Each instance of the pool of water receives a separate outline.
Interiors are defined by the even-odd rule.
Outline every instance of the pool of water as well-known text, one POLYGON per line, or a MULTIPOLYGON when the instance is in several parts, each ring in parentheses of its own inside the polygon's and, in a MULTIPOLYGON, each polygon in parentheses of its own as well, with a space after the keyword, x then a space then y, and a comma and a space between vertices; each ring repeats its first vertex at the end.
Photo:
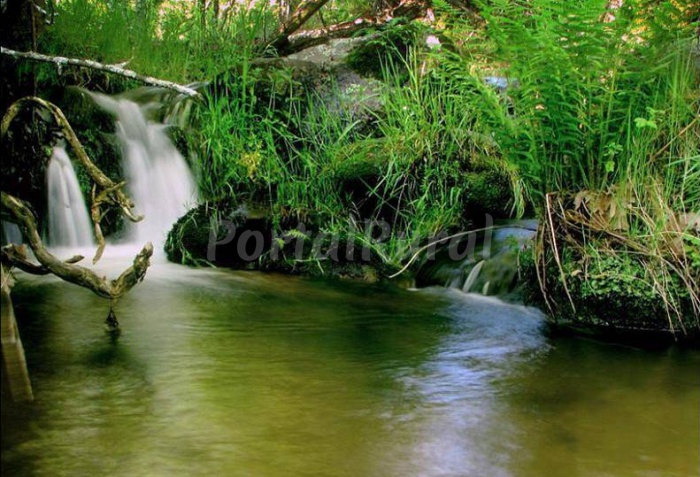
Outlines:
POLYGON ((413 476, 695 476, 700 469, 700 352, 676 348, 654 352, 578 339, 550 339, 539 311, 445 288, 411 291, 379 286, 324 282, 283 276, 213 270, 193 270, 162 263, 118 305, 123 334, 113 341, 102 328, 108 304, 89 292, 53 279, 21 276, 13 295, 37 400, 20 406, 2 398, 2 473, 11 476, 413 476))

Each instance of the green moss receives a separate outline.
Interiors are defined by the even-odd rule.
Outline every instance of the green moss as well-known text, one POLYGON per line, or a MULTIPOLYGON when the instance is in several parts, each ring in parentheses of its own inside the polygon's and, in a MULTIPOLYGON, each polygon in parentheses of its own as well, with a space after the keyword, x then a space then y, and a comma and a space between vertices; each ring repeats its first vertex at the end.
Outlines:
MULTIPOLYGON (((692 306, 687 286, 679 276, 665 273, 654 262, 654 258, 638 254, 607 250, 600 244, 590 243, 583 254, 565 247, 561 251, 561 271, 554 260, 553 251, 545 251, 545 259, 548 263, 545 273, 545 286, 548 293, 549 304, 553 306, 554 321, 576 325, 627 330, 667 331, 671 329, 678 330, 686 325, 672 312, 667 309, 667 303, 679 311, 682 317, 692 317, 692 306)), ((532 251, 527 251, 520 256, 520 268, 526 290, 526 297, 529 302, 545 306, 539 285, 532 251)), ((693 269, 697 280, 700 276, 700 251, 694 251, 688 258, 697 261, 693 269)))
POLYGON ((486 213, 498 218, 510 217, 512 215, 513 197, 513 190, 508 177, 503 171, 495 169, 484 169, 480 170, 467 172, 464 176, 466 194, 465 199, 465 212, 470 215, 486 213))

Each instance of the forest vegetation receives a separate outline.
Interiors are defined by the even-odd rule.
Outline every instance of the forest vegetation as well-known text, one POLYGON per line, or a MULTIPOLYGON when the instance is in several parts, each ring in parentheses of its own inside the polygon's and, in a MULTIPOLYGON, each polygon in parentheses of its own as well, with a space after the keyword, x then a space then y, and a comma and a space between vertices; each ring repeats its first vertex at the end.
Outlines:
MULTIPOLYGON (((202 243, 210 237, 201 220, 247 205, 252 220, 263 216, 272 230, 294 229, 300 222, 321 233, 367 245, 365 233, 357 224, 377 219, 392 225, 388 238, 372 244, 372 268, 336 273, 385 277, 405 268, 420 243, 484 226, 485 214, 497 219, 536 217, 541 224, 534 244, 520 256, 521 273, 528 277, 528 296, 555 315, 588 324, 611 324, 644 329, 699 330, 700 324, 700 8, 695 0, 481 0, 274 1, 46 0, 4 6, 10 27, 3 33, 2 46, 13 50, 97 61, 197 90, 196 99, 163 90, 162 97, 188 111, 172 128, 172 136, 188 157, 197 178, 203 204, 178 222, 166 245, 170 259, 188 264, 206 264, 202 243), (322 66, 299 55, 311 48, 347 44, 353 47, 322 66)), ((117 94, 142 85, 140 81, 92 69, 28 61, 3 54, 2 110, 23 96, 42 96, 60 105, 94 162, 116 181, 123 179, 104 135, 113 127, 108 117, 87 109, 70 86, 117 94)), ((329 275, 329 264, 319 260, 274 265, 264 260, 244 266, 329 275)), ((119 229, 119 218, 105 216, 106 231, 119 229)), ((423 259, 410 262, 408 273, 419 274, 423 259)), ((88 174, 82 174, 86 194, 90 190, 88 174)))

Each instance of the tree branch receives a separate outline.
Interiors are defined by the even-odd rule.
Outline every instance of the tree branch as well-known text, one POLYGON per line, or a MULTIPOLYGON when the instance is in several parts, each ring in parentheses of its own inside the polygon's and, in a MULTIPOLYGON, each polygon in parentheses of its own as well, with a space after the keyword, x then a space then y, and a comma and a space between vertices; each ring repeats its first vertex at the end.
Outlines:
MULTIPOLYGON (((35 275, 46 275, 52 273, 48 269, 40 265, 35 264, 29 261, 27 255, 27 247, 23 244, 10 244, 0 248, 0 261, 14 267, 18 268, 27 273, 35 275)), ((65 261, 65 263, 74 264, 79 262, 85 258, 79 254, 65 261)))
MULTIPOLYGON (((144 278, 153 252, 153 247, 151 243, 147 243, 135 258, 131 267, 124 271, 117 279, 109 281, 104 277, 100 277, 91 270, 81 266, 59 260, 45 248, 38 231, 36 220, 32 211, 24 202, 7 193, 0 191, 1 206, 12 217, 12 221, 17 224, 41 266, 33 265, 33 269, 43 272, 42 268, 64 280, 89 289, 99 296, 114 301, 121 297, 144 278)), ((26 260, 15 261, 10 254, 2 253, 2 259, 8 261, 10 265, 20 268, 27 266, 26 260)))
POLYGON ((325 5, 329 0, 306 0, 301 3, 290 17, 288 21, 283 24, 278 36, 271 41, 268 46, 274 47, 277 51, 284 51, 289 44, 289 36, 301 28, 323 5, 325 5))
MULTIPOLYGON (((358 31, 372 27, 379 27, 387 24, 394 19, 400 17, 408 21, 422 18, 430 7, 431 2, 424 0, 405 0, 396 2, 373 16, 359 17, 354 20, 340 23, 321 28, 299 31, 295 30, 289 33, 284 41, 277 46, 278 52, 286 54, 291 54, 312 46, 325 43, 332 39, 352 37, 358 31)), ((281 42, 282 38, 278 38, 274 41, 281 42)))
POLYGON ((141 75, 132 70, 125 69, 119 66, 113 65, 107 65, 91 60, 86 60, 56 56, 50 56, 32 52, 22 52, 10 49, 4 47, 0 47, 0 54, 6 55, 18 59, 24 59, 32 61, 50 63, 54 64, 60 72, 64 66, 72 66, 83 67, 118 75, 127 78, 135 80, 148 85, 159 87, 171 90, 184 95, 197 98, 201 96, 196 90, 179 84, 147 76, 141 75))

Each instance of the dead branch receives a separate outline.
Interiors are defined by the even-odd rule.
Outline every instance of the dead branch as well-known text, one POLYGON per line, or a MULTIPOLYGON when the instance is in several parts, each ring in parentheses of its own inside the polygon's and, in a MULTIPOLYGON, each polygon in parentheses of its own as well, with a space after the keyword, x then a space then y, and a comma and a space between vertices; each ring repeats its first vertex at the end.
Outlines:
POLYGON ((6 55, 18 59, 25 59, 31 61, 49 63, 54 64, 60 73, 65 66, 74 66, 88 68, 118 75, 127 78, 135 80, 148 85, 165 88, 190 97, 200 97, 201 95, 194 89, 175 83, 139 74, 132 70, 125 69, 116 65, 107 65, 91 60, 87 60, 57 56, 51 56, 33 52, 22 52, 10 49, 4 47, 0 47, 0 54, 6 55))
POLYGON ((325 43, 333 39, 352 37, 356 33, 364 29, 381 27, 400 17, 407 21, 423 18, 430 7, 430 2, 422 0, 403 0, 396 2, 392 2, 392 5, 370 16, 359 17, 353 20, 336 24, 321 28, 297 31, 301 25, 289 33, 281 32, 279 37, 270 44, 276 48, 279 53, 290 54, 312 46, 325 43))
MULTIPOLYGON (((11 265, 27 273, 37 275, 46 275, 52 273, 47 268, 33 263, 28 260, 27 249, 26 245, 22 244, 10 244, 0 249, 0 261, 9 265, 11 265)), ((77 255, 65 260, 65 263, 72 264, 78 263, 84 259, 82 255, 77 255)))
POLYGON ((272 47, 279 52, 285 50, 289 44, 289 36, 298 30, 324 5, 329 1, 327 0, 305 0, 299 5, 295 11, 281 27, 278 35, 267 45, 272 47))
MULTIPOLYGON (((153 253, 153 247, 151 243, 147 243, 134 259, 132 266, 125 270, 117 279, 109 281, 104 277, 100 277, 91 270, 76 264, 62 261, 49 252, 44 245, 39 234, 36 220, 32 211, 24 202, 7 193, 0 191, 1 204, 3 209, 19 227, 25 239, 31 248, 40 265, 33 265, 33 270, 40 270, 42 275, 45 270, 68 282, 76 284, 92 291, 99 296, 114 301, 120 298, 135 285, 143 280, 150 262, 149 260, 153 253)), ((13 259, 12 254, 2 253, 3 260, 8 260, 9 264, 28 271, 26 258, 18 261, 13 259)))

